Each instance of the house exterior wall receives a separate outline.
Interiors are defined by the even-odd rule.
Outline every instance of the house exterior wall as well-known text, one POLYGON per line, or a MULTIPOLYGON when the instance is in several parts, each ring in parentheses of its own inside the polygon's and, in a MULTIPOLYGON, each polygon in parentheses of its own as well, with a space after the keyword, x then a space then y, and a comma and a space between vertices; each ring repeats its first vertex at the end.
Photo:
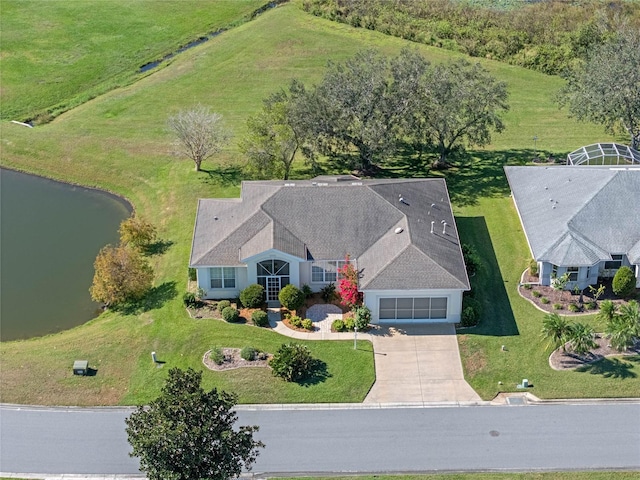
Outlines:
POLYGON ((209 299, 228 299, 237 298, 241 290, 247 287, 247 268, 242 266, 239 267, 235 267, 235 280, 236 288, 211 289, 210 268, 218 266, 212 266, 210 267, 202 267, 196 269, 197 275, 197 284, 199 288, 203 289, 206 293, 204 298, 209 299))
POLYGON ((289 271, 290 283, 299 287, 301 285, 300 280, 300 264, 304 262, 300 258, 287 254, 275 249, 269 250, 243 260, 247 266, 247 285, 257 283, 257 264, 266 260, 282 260, 289 263, 289 271))
POLYGON ((370 309, 372 316, 372 323, 376 324, 381 323, 388 323, 388 320, 380 320, 379 315, 379 300, 382 298, 405 298, 428 297, 443 297, 447 298, 447 317, 443 319, 406 320, 409 322, 457 323, 461 322, 462 300, 462 290, 454 290, 434 289, 432 290, 369 290, 363 291, 364 295, 364 304, 370 309))

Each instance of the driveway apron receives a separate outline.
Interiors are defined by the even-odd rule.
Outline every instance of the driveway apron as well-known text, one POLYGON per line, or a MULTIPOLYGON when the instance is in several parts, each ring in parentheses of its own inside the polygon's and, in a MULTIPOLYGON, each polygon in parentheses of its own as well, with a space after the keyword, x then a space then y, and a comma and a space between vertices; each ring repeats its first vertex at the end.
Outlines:
POLYGON ((464 379, 454 324, 407 325, 383 326, 370 335, 375 354, 376 380, 364 403, 466 403, 483 401, 464 379))

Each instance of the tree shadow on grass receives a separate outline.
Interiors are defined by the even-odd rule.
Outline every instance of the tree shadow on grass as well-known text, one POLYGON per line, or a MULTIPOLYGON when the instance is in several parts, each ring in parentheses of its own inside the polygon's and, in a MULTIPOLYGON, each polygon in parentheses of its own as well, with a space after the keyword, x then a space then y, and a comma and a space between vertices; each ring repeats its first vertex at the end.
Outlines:
POLYGON ((201 169, 202 174, 203 173, 207 175, 202 179, 206 183, 222 186, 238 186, 243 178, 241 165, 237 164, 227 165, 222 165, 218 164, 209 169, 201 169))
POLYGON ((326 379, 331 377, 332 375, 328 372, 327 365, 324 361, 318 359, 314 359, 310 373, 302 379, 298 380, 296 383, 301 386, 305 387, 309 387, 326 381, 326 379))
POLYGON ((632 370, 634 366, 626 362, 640 363, 640 356, 635 356, 625 357, 623 361, 618 358, 605 358, 596 362, 578 367, 575 371, 582 373, 589 373, 593 375, 600 375, 606 378, 625 379, 637 377, 637 373, 632 370))
POLYGON ((465 330, 463 332, 477 335, 506 336, 518 335, 519 331, 515 319, 507 293, 506 288, 516 288, 518 285, 511 285, 503 279, 490 236, 484 217, 456 217, 456 222, 462 243, 469 244, 474 247, 482 261, 477 273, 470 279, 475 298, 483 305, 483 310, 478 327, 465 330))
POLYGON ((169 240, 159 240, 146 246, 143 251, 144 255, 149 256, 160 255, 165 253, 174 243, 173 241, 169 240))
POLYGON ((176 281, 170 281, 151 288, 143 298, 136 302, 130 302, 116 307, 115 309, 127 315, 137 315, 144 312, 162 307, 166 302, 176 297, 177 295, 176 281))

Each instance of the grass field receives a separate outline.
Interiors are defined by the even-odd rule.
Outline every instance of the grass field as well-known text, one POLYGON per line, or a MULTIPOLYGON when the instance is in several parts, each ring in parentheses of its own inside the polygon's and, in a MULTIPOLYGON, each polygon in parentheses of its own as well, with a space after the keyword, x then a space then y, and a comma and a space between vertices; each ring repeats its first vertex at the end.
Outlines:
MULTIPOLYGON (((188 318, 180 299, 186 287, 187 266, 197 198, 238 196, 242 159, 234 142, 197 174, 188 160, 177 160, 170 155, 170 139, 165 126, 168 115, 199 102, 223 114, 237 140, 244 132, 246 117, 260 108, 261 100, 296 76, 306 82, 318 81, 328 59, 341 60, 361 48, 375 47, 393 55, 408 43, 366 30, 357 30, 304 14, 295 2, 278 7, 178 56, 170 65, 130 85, 112 91, 67 112, 49 124, 33 129, 2 122, 2 165, 117 192, 130 200, 139 213, 157 225, 162 239, 172 244, 164 254, 153 258, 156 275, 155 299, 144 310, 127 315, 110 312, 78 328, 47 337, 0 344, 2 367, 0 390, 3 402, 51 404, 132 404, 155 398, 169 366, 202 368, 201 357, 212 345, 239 347, 249 344, 271 352, 286 339, 276 334, 247 326, 188 318), (69 364, 81 355, 98 371, 95 377, 72 377, 69 364), (149 358, 153 350, 166 362, 164 369, 156 369, 149 358)), ((485 150, 474 152, 474 162, 466 169, 446 173, 463 241, 475 244, 485 259, 485 269, 473 280, 479 292, 487 297, 482 326, 459 336, 466 373, 471 384, 487 400, 498 392, 498 380, 511 390, 523 378, 529 378, 534 385, 533 393, 542 397, 639 396, 638 362, 625 361, 621 372, 561 373, 550 371, 539 331, 543 315, 518 296, 514 288, 529 255, 508 191, 502 168, 505 163, 523 163, 533 156, 533 135, 538 137, 537 149, 556 155, 608 138, 599 126, 576 124, 551 101, 562 80, 487 60, 484 65, 509 85, 511 109, 505 118, 507 129, 485 150), (510 352, 500 352, 500 344, 506 344, 510 352)), ((373 381, 373 355, 369 347, 354 351, 350 342, 308 342, 314 355, 326 363, 329 377, 312 385, 289 385, 256 368, 231 373, 204 372, 204 385, 236 391, 242 402, 309 402, 362 401, 373 381)), ((427 170, 398 158, 387 164, 389 175, 424 175, 427 170)), ((454 56, 451 52, 424 47, 419 50, 436 63, 454 56)), ((308 175, 301 163, 293 175, 308 175)))
POLYGON ((22 120, 35 117, 47 111, 58 113, 119 86, 127 85, 143 75, 138 74, 139 66, 158 59, 200 36, 241 21, 267 2, 263 0, 183 0, 176 2, 110 0, 109 2, 97 2, 88 0, 60 1, 30 0, 3 0, 0 27, 2 31, 2 66, 0 73, 3 106, 1 116, 3 120, 22 120))

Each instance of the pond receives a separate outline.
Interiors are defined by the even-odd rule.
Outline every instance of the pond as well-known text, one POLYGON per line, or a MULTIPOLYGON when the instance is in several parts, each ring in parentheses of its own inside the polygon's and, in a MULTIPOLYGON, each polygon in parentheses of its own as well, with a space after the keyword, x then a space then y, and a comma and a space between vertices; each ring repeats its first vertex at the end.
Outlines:
POLYGON ((0 169, 0 339, 4 341, 28 338, 56 332, 82 324, 98 315, 100 305, 92 301, 88 292, 93 276, 93 263, 98 252, 106 244, 118 242, 118 229, 120 222, 129 216, 132 210, 130 205, 122 199, 105 192, 58 182, 5 169, 0 169))

